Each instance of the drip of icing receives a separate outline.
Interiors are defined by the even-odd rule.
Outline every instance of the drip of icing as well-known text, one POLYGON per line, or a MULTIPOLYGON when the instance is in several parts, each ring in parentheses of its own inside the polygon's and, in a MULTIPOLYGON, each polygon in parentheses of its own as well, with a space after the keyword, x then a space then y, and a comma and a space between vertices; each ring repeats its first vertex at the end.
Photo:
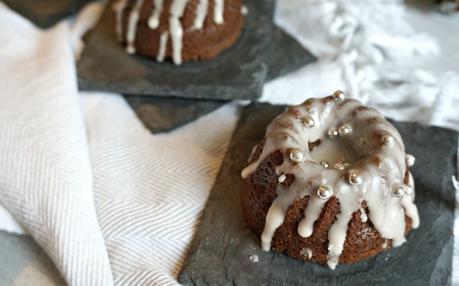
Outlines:
POLYGON ((113 7, 116 14, 116 30, 118 41, 120 41, 121 42, 123 37, 122 34, 122 28, 123 12, 127 4, 127 0, 121 0, 117 2, 116 2, 114 6, 113 7))
POLYGON ((416 229, 417 228, 419 227, 420 221, 418 213, 417 208, 413 201, 414 201, 415 194, 414 189, 414 180, 411 174, 412 173, 409 173, 409 177, 408 184, 404 187, 406 187, 407 195, 405 195, 402 199, 402 203, 408 217, 410 217, 412 221, 412 227, 416 229))
POLYGON ((128 54, 133 54, 136 52, 135 45, 135 41, 136 35, 137 25, 139 18, 139 12, 144 0, 136 0, 135 6, 134 7, 130 13, 128 21, 127 34, 126 33, 127 46, 127 50, 128 54))
POLYGON ((275 199, 268 212, 266 218, 266 223, 261 237, 262 247, 263 251, 269 251, 271 247, 271 242, 274 235, 275 230, 283 223, 285 216, 287 210, 289 206, 289 202, 292 198, 293 192, 284 196, 280 196, 275 199))
POLYGON ((360 214, 361 222, 363 222, 363 223, 367 222, 368 218, 366 214, 364 209, 362 208, 360 208, 360 214))
POLYGON ((344 244, 346 238, 347 228, 349 223, 352 218, 352 214, 360 207, 359 200, 359 194, 350 186, 348 184, 341 181, 338 188, 340 191, 336 195, 340 203, 340 212, 337 216, 337 218, 330 228, 328 232, 328 238, 329 242, 328 251, 328 259, 327 264, 331 269, 335 269, 337 264, 338 264, 339 258, 343 250, 344 244))
POLYGON ((162 62, 164 60, 166 51, 169 35, 170 34, 166 31, 162 33, 160 39, 160 45, 158 50, 157 59, 158 62, 162 62))
POLYGON ((182 59, 183 33, 183 29, 181 25, 180 20, 184 12, 188 0, 173 0, 170 10, 170 15, 169 22, 171 39, 172 43, 172 47, 173 59, 174 63, 178 65, 182 63, 182 59))
POLYGON ((370 220, 383 238, 392 240, 394 247, 404 243, 405 215, 411 218, 413 228, 419 227, 419 219, 416 206, 414 204, 414 184, 410 173, 408 184, 403 188, 407 190, 402 198, 394 196, 392 192, 404 182, 404 175, 406 170, 404 146, 399 132, 375 110, 363 106, 356 100, 335 101, 332 96, 321 99, 310 99, 303 105, 292 107, 272 121, 267 128, 263 148, 259 158, 247 166, 241 174, 244 179, 257 170, 259 164, 276 150, 282 152, 284 157, 282 165, 276 167, 276 174, 293 174, 295 179, 290 186, 285 187, 280 183, 277 188, 277 196, 268 212, 262 237, 262 248, 267 251, 271 248, 271 240, 277 228, 282 225, 288 208, 297 200, 309 196, 304 216, 298 227, 298 234, 306 238, 312 234, 314 224, 327 200, 317 198, 316 191, 319 186, 325 185, 332 189, 334 195, 339 201, 340 211, 328 233, 328 264, 330 268, 335 269, 343 249, 349 223, 353 213, 360 210, 362 221, 370 220), (320 161, 339 162, 343 156, 347 159, 354 157, 357 161, 350 161, 349 169, 360 177, 359 183, 350 184, 342 170, 326 169, 321 166, 320 161), (350 127, 350 132, 331 138, 327 136, 327 130, 335 128, 337 129, 344 124, 350 127), (290 159, 289 152, 294 149, 304 150, 303 162, 294 162, 290 159), (330 152, 318 151, 319 147, 309 151, 309 143, 319 140, 330 152), (360 206, 364 200, 369 210, 368 217, 360 206), (391 136, 390 145, 378 138, 388 138, 376 134, 391 136), (304 124, 306 117, 314 121, 314 126, 304 124), (342 152, 343 145, 348 149, 347 153, 342 152))
POLYGON ((154 8, 151 15, 148 20, 148 25, 151 29, 155 29, 159 27, 159 21, 163 6, 163 0, 153 0, 154 8))
POLYGON ((306 209, 304 213, 304 217, 300 222, 298 226, 298 234, 303 237, 306 238, 310 236, 313 232, 313 227, 315 222, 319 217, 320 214, 322 210, 322 208, 326 201, 319 199, 321 198, 315 198, 317 197, 313 196, 309 198, 309 199, 311 203, 311 207, 306 208, 306 209))
POLYGON ((196 9, 196 16, 194 21, 193 26, 195 29, 202 29, 207 13, 208 5, 208 0, 199 0, 199 2, 196 9))
POLYGON ((214 0, 214 21, 217 24, 222 24, 224 21, 223 17, 224 7, 224 0, 214 0))

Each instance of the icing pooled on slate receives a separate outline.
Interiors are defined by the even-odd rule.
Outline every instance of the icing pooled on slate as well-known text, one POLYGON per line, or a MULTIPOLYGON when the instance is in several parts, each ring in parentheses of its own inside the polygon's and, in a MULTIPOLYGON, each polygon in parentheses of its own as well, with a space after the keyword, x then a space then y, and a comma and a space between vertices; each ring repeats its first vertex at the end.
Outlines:
POLYGON ((362 106, 359 101, 345 98, 340 90, 332 95, 321 99, 310 99, 301 105, 291 107, 272 121, 267 128, 261 155, 241 172, 242 177, 246 178, 256 171, 260 163, 274 152, 281 151, 284 157, 283 163, 275 168, 278 178, 277 195, 267 213, 265 225, 261 238, 263 250, 269 251, 274 233, 283 223, 287 211, 295 201, 308 196, 308 203, 304 211, 304 216, 298 225, 298 235, 307 238, 313 233, 314 224, 319 217, 326 202, 333 196, 339 200, 340 211, 328 232, 328 264, 331 269, 335 268, 343 251, 348 225, 354 212, 360 212, 360 218, 362 222, 370 221, 383 238, 391 240, 393 246, 400 246, 405 240, 405 215, 411 218, 413 228, 419 227, 419 217, 414 201, 414 182, 407 167, 414 162, 414 157, 405 154, 404 144, 398 131, 373 108, 362 106), (283 183, 287 174, 294 176, 293 182, 286 187, 283 183), (365 201, 368 212, 361 206, 365 201))

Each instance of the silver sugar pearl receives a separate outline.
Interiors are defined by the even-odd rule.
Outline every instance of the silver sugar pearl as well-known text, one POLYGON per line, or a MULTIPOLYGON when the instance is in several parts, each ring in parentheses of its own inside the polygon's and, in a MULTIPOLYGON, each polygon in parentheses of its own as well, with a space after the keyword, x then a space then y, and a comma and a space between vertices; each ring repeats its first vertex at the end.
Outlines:
POLYGON ((403 185, 400 185, 396 187, 393 190, 393 196, 400 198, 404 196, 405 193, 403 185))
POLYGON ((335 101, 340 102, 344 101, 345 97, 344 92, 340 90, 338 90, 333 93, 333 97, 335 101))
POLYGON ((409 195, 413 194, 413 190, 414 191, 412 187, 408 186, 405 188, 404 189, 405 194, 409 195))
POLYGON ((339 163, 336 163, 334 167, 336 168, 334 169, 338 169, 336 170, 342 171, 346 169, 346 165, 343 163, 341 162, 337 162, 339 163))
POLYGON ((325 161, 321 161, 320 164, 323 166, 321 167, 328 168, 329 168, 329 163, 325 161))
POLYGON ((310 117, 305 117, 301 119, 301 121, 304 125, 306 128, 310 128, 314 127, 315 123, 314 119, 310 117))
POLYGON ((381 142, 385 145, 389 147, 393 145, 394 143, 394 139, 391 135, 387 134, 383 134, 381 137, 381 142))
POLYGON ((363 180, 361 176, 354 172, 350 172, 349 175, 349 183, 352 185, 358 185, 362 184, 363 180))
POLYGON ((303 161, 305 156, 305 153, 300 149, 293 149, 292 151, 291 149, 289 156, 291 160, 298 163, 303 161))
POLYGON ((406 157, 406 164, 410 167, 414 165, 416 160, 416 159, 413 155, 409 154, 406 154, 405 159, 406 157))
POLYGON ((338 132, 340 136, 344 136, 348 135, 352 133, 352 128, 347 124, 343 124, 345 125, 340 126, 338 130, 338 132))
POLYGON ((279 175, 278 182, 281 183, 285 182, 286 178, 287 178, 285 174, 282 174, 280 177, 279 175))
POLYGON ((337 129, 335 128, 330 128, 327 133, 330 138, 334 138, 335 137, 339 135, 337 134, 339 134, 337 129))
POLYGON ((325 200, 329 199, 333 194, 333 190, 329 187, 325 185, 321 185, 317 190, 317 195, 320 199, 325 200))

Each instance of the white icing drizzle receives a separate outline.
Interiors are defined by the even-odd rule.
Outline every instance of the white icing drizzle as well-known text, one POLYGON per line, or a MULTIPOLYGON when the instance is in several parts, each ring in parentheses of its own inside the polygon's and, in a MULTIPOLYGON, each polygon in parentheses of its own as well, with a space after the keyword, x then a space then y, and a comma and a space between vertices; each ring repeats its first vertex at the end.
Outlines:
POLYGON ((362 208, 360 208, 360 214, 361 222, 363 222, 363 223, 367 222, 368 218, 366 214, 364 209, 362 208))
POLYGON ((164 60, 167 46, 167 44, 169 36, 169 32, 167 31, 166 31, 162 33, 160 39, 160 43, 157 56, 157 60, 158 62, 162 62, 164 60))
POLYGON ((170 15, 169 22, 170 32, 172 44, 172 56, 174 63, 178 65, 182 63, 183 29, 180 20, 184 12, 188 0, 173 0, 170 10, 170 15))
POLYGON ((196 16, 193 25, 194 28, 200 30, 198 29, 202 29, 207 13, 208 7, 208 0, 199 0, 199 2, 196 9, 196 16))
POLYGON ((120 0, 114 4, 113 8, 116 14, 116 32, 118 40, 119 41, 121 42, 123 37, 122 36, 122 28, 123 12, 126 6, 127 2, 127 0, 120 0))
MULTIPOLYGON (((180 19, 183 16, 188 0, 173 0, 169 13, 169 34, 162 33, 160 40, 160 48, 157 57, 157 61, 163 61, 166 54, 166 48, 161 49, 162 46, 167 47, 167 42, 170 34, 172 45, 172 58, 174 63, 178 65, 182 63, 183 33, 183 28, 180 19)), ((126 33, 126 43, 127 41, 126 51, 130 54, 136 53, 135 42, 140 10, 144 0, 136 0, 135 4, 129 15, 126 33)), ((153 3, 153 9, 147 23, 149 28, 156 29, 159 27, 161 14, 163 10, 164 0, 151 0, 153 3)), ((199 0, 196 10, 196 16, 193 23, 193 29, 202 29, 208 12, 208 0, 199 0)), ((116 13, 116 30, 117 36, 120 41, 124 38, 122 29, 123 21, 123 12, 127 5, 128 0, 120 0, 113 6, 116 13)), ((224 11, 224 0, 214 0, 213 19, 216 24, 221 24, 225 21, 223 17, 224 11)))
POLYGON ((365 222, 369 219, 384 239, 392 240, 392 246, 400 246, 405 240, 405 215, 411 218, 413 228, 417 228, 419 224, 418 212, 414 202, 414 183, 410 173, 408 183, 404 184, 406 165, 403 141, 398 131, 375 110, 371 108, 364 107, 356 100, 338 100, 332 96, 321 99, 310 99, 302 105, 292 107, 272 121, 267 128, 263 148, 259 157, 240 173, 245 179, 255 172, 261 162, 277 150, 283 153, 284 162, 276 168, 277 175, 292 174, 295 178, 291 185, 286 187, 279 183, 276 191, 277 195, 272 204, 266 217, 265 227, 261 238, 263 250, 269 251, 271 247, 271 240, 277 228, 283 224, 287 210, 298 199, 309 197, 304 217, 298 225, 298 233, 303 237, 308 237, 312 234, 314 224, 329 198, 320 198, 316 193, 319 186, 327 186, 333 190, 333 196, 339 200, 340 211, 328 232, 328 264, 333 270, 337 265, 344 246, 348 225, 354 212, 360 211, 361 222, 365 222), (330 128, 338 128, 344 124, 350 127, 351 132, 331 137, 327 135, 330 128), (332 166, 339 162, 346 161, 350 165, 345 169, 324 168, 319 162, 326 161, 332 166), (298 163, 291 160, 289 154, 292 149, 304 151, 304 159, 298 163), (403 185, 404 196, 400 197, 393 195, 393 190, 403 185), (349 178, 350 172, 357 173, 359 180, 351 184, 349 178), (321 140, 319 145, 309 151, 309 143, 317 141, 321 140), (314 125, 305 126, 305 118, 312 118, 314 125), (369 210, 368 216, 362 207, 364 200, 369 210))
POLYGON ((214 0, 214 22, 217 24, 222 24, 224 21, 223 17, 224 9, 224 0, 214 0))
POLYGON ((136 34, 138 19, 139 21, 139 12, 144 0, 136 0, 135 6, 134 7, 130 13, 129 17, 128 22, 126 37, 127 43, 127 47, 126 49, 128 54, 133 54, 136 52, 135 43, 136 34))
POLYGON ((163 4, 163 0, 153 0, 154 9, 153 10, 151 15, 148 20, 148 26, 153 30, 159 27, 160 20, 160 16, 162 12, 163 4))

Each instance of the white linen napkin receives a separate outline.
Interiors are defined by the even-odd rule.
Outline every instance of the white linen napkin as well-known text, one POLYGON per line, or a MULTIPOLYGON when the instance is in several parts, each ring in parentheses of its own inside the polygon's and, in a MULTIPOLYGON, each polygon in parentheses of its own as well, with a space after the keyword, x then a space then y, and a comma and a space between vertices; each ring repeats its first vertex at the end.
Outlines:
POLYGON ((65 22, 46 32, 41 31, 3 6, 0 11, 0 147, 0 203, 18 220, 20 224, 42 246, 71 285, 112 285, 112 275, 106 247, 99 225, 94 206, 92 174, 85 128, 78 97, 73 53, 69 41, 69 25, 65 22))
MULTIPOLYGON (((151 135, 140 123, 121 96, 102 93, 77 93, 74 56, 81 49, 80 36, 100 12, 100 7, 92 6, 84 10, 73 24, 65 22, 47 31, 40 31, 0 3, 0 166, 0 194, 0 202, 9 212, 0 212, 0 230, 21 231, 21 227, 35 238, 52 259, 70 285, 173 285, 198 219, 223 158, 238 116, 239 107, 237 103, 230 104, 186 126, 167 134, 151 135)), ((276 22, 319 56, 319 62, 265 85, 263 101, 293 103, 304 101, 305 97, 326 95, 338 87, 372 105, 379 107, 385 114, 401 120, 415 120, 459 129, 458 114, 450 107, 458 104, 459 80, 455 74, 433 74, 422 70, 396 69, 386 66, 390 59, 385 55, 394 50, 388 39, 396 39, 408 59, 414 54, 433 56, 440 51, 432 38, 417 35, 404 19, 402 1, 380 1, 389 7, 392 26, 372 25, 370 20, 383 9, 377 2, 336 0, 284 0, 277 3, 276 22), (414 38, 418 46, 410 45, 414 38), (304 29, 313 25, 317 29, 304 29), (370 37, 373 32, 380 36, 370 37)), ((454 269, 458 269, 459 247, 455 244, 454 269)))

